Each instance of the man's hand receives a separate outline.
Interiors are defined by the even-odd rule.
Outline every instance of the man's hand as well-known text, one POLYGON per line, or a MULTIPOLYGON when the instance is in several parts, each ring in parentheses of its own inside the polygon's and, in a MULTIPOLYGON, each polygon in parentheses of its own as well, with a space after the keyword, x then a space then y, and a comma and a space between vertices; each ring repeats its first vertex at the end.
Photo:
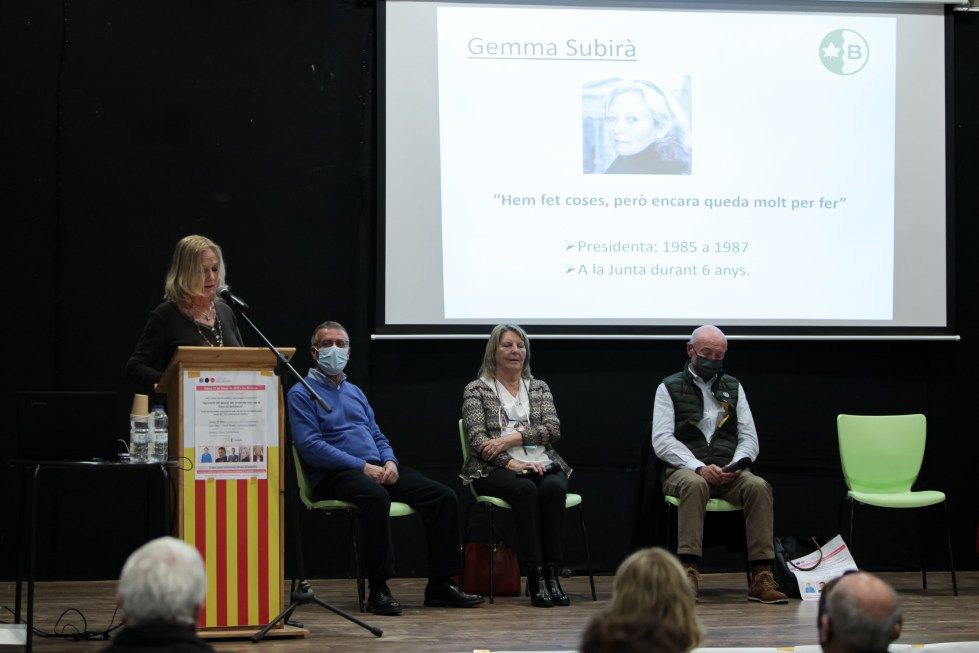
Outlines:
POLYGON ((509 434, 496 438, 492 438, 485 441, 480 445, 479 450, 480 457, 487 461, 493 460, 497 455, 513 446, 517 446, 523 443, 522 435, 518 432, 514 431, 509 434))
POLYGON ((398 468, 394 461, 389 461, 384 463, 382 474, 379 483, 383 485, 392 485, 398 481, 399 475, 398 468))
POLYGON ((740 470, 736 472, 729 473, 722 471, 721 467, 712 464, 703 466, 697 469, 696 473, 705 479, 710 485, 724 485, 731 482, 740 474, 740 470))
POLYGON ((374 481, 379 484, 383 484, 382 480, 386 471, 383 467, 372 464, 368 462, 365 465, 363 469, 364 474, 371 478, 374 481))

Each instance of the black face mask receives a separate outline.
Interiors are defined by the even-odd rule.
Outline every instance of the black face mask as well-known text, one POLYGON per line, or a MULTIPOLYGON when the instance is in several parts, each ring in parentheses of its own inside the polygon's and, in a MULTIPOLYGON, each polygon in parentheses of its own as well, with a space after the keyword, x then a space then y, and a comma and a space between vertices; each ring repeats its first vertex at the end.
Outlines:
POLYGON ((708 359, 697 356, 693 365, 696 374, 704 381, 708 381, 714 377, 720 370, 724 360, 718 360, 708 359))

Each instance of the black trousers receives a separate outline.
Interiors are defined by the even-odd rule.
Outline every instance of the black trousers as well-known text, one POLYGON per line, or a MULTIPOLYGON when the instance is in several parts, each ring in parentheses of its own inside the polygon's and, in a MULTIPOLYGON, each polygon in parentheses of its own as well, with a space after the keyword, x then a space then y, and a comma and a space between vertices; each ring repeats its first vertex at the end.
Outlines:
POLYGON ((473 481, 478 493, 502 498, 512 506, 518 539, 518 556, 524 565, 544 562, 557 564, 563 561, 562 540, 568 479, 563 471, 542 475, 522 475, 504 468, 496 468, 488 476, 473 481))
POLYGON ((426 531, 428 555, 428 573, 431 578, 447 577, 461 572, 462 564, 460 542, 458 500, 455 492, 445 485, 431 480, 409 467, 399 467, 399 480, 391 485, 379 485, 360 470, 348 470, 329 474, 317 487, 315 493, 318 499, 337 499, 354 503, 358 508, 357 515, 361 530, 367 577, 371 579, 389 579, 395 574, 395 559, 390 524, 389 508, 392 501, 407 503, 420 514, 426 531))

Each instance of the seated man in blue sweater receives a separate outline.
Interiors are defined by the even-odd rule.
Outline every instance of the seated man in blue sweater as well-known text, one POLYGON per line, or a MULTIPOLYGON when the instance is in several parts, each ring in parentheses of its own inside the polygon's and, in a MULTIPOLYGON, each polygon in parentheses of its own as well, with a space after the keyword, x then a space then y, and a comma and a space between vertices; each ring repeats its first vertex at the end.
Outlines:
POLYGON ((301 384, 293 385, 288 394, 288 410, 293 440, 309 471, 310 481, 318 498, 332 498, 356 503, 363 537, 369 583, 368 610, 378 615, 398 615, 402 607, 392 596, 386 581, 394 575, 394 558, 389 519, 389 507, 392 500, 407 503, 421 514, 427 532, 429 581, 425 589, 424 605, 436 607, 470 607, 483 603, 483 597, 465 593, 451 583, 450 578, 462 570, 459 531, 457 497, 450 488, 425 477, 415 470, 400 466, 388 440, 376 424, 373 411, 363 392, 342 374, 350 353, 349 337, 343 326, 327 320, 316 328, 311 339, 311 354, 315 362, 306 379, 333 410, 328 414, 301 384))

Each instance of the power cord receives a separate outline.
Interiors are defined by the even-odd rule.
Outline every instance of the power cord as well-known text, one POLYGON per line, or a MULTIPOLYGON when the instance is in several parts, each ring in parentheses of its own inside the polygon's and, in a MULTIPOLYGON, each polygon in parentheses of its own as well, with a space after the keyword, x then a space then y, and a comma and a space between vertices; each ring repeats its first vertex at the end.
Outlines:
MULTIPOLYGON (((109 640, 113 631, 121 627, 122 623, 114 624, 118 609, 117 605, 105 630, 89 630, 87 620, 83 613, 75 608, 70 608, 61 613, 54 625, 52 633, 45 631, 35 626, 32 631, 35 636, 46 638, 52 638, 76 641, 102 641, 109 640), (76 613, 83 623, 81 629, 74 623, 61 623, 69 613, 76 613)), ((0 608, 15 616, 14 610, 3 604, 0 608)), ((8 624, 12 622, 0 621, 0 623, 8 624)))

